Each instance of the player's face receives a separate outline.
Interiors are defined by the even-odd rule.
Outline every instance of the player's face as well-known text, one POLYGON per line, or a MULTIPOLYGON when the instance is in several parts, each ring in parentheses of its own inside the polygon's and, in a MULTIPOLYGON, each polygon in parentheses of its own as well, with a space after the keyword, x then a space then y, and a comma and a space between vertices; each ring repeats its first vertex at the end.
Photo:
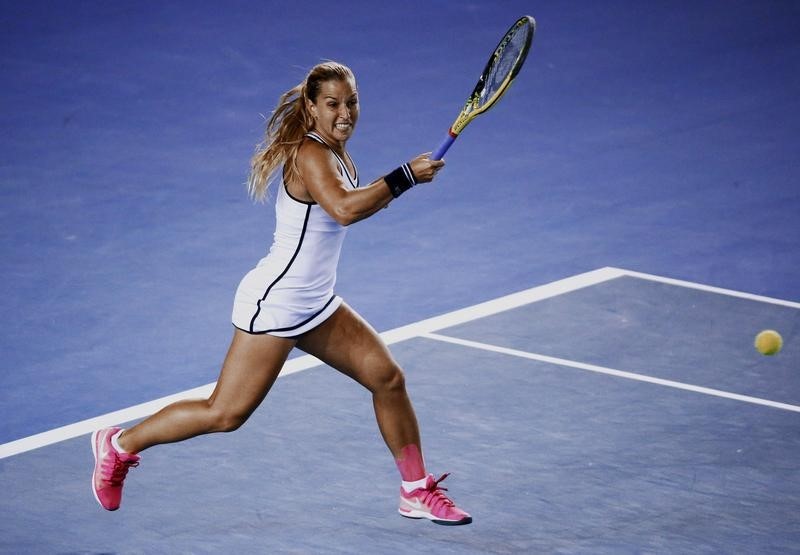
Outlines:
POLYGON ((308 102, 308 107, 315 120, 314 130, 330 143, 343 145, 352 135, 359 113, 358 93, 354 82, 350 79, 344 80, 335 79, 322 82, 315 103, 308 102))

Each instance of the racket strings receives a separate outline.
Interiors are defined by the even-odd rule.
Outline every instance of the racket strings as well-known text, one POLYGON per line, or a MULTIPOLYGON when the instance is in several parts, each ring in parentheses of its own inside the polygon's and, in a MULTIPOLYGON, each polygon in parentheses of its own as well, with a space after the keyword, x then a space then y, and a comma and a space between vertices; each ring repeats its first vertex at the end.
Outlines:
POLYGON ((486 75, 485 83, 478 99, 478 107, 483 106, 491 101, 495 95, 503 89, 507 80, 513 72, 525 50, 531 30, 527 25, 518 28, 498 47, 493 61, 486 75))

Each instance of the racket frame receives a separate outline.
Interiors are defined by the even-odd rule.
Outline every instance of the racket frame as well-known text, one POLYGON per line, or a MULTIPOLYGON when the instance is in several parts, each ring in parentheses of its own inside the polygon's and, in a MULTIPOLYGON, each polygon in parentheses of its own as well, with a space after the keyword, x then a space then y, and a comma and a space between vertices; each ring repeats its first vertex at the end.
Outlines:
POLYGON ((458 136, 472 120, 492 107, 503 95, 519 72, 527 56, 536 28, 536 21, 532 16, 526 15, 518 19, 509 29, 495 48, 486 65, 473 91, 470 95, 456 119, 449 129, 447 136, 431 156, 431 160, 440 160, 458 136), (480 98, 490 71, 494 63, 502 54, 506 47, 513 37, 522 26, 530 26, 530 31, 527 35, 525 43, 515 61, 511 71, 492 95, 483 105, 479 105, 480 98))

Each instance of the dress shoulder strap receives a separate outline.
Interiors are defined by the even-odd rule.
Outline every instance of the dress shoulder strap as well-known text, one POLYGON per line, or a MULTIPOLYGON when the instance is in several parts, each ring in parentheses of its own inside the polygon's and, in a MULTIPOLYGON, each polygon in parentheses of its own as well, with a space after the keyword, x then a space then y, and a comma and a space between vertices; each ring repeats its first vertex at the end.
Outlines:
POLYGON ((350 160, 353 166, 355 174, 351 176, 343 159, 339 155, 320 135, 313 131, 305 133, 305 137, 307 137, 326 146, 335 156, 340 167, 341 173, 346 176, 350 183, 354 188, 358 188, 358 173, 355 164, 350 160))

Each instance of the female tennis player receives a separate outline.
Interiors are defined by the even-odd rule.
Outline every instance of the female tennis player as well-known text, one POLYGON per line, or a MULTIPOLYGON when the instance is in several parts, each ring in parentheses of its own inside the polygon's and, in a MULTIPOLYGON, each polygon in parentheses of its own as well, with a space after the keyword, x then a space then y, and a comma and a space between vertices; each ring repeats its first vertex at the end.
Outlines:
POLYGON ((276 193, 276 228, 270 252, 242 280, 235 296, 233 311, 234 335, 215 389, 208 399, 175 402, 127 430, 114 427, 96 431, 91 435, 94 455, 93 489, 96 500, 108 511, 120 507, 123 483, 129 468, 139 465, 139 453, 152 446, 185 440, 205 433, 234 431, 241 426, 265 398, 292 349, 298 347, 360 383, 370 391, 379 429, 394 458, 401 476, 399 513, 410 518, 427 518, 438 524, 455 525, 471 523, 471 516, 456 506, 439 485, 447 474, 437 479, 425 469, 417 420, 405 388, 403 372, 373 328, 333 292, 340 251, 348 225, 371 216, 418 183, 431 182, 444 164, 423 154, 364 187, 360 187, 357 170, 345 147, 358 121, 359 101, 355 78, 350 68, 330 61, 313 67, 304 81, 283 95, 267 126, 265 143, 253 158, 249 186, 253 198, 264 199, 270 181, 279 181, 276 193), (280 179, 274 174, 282 167, 280 179))

